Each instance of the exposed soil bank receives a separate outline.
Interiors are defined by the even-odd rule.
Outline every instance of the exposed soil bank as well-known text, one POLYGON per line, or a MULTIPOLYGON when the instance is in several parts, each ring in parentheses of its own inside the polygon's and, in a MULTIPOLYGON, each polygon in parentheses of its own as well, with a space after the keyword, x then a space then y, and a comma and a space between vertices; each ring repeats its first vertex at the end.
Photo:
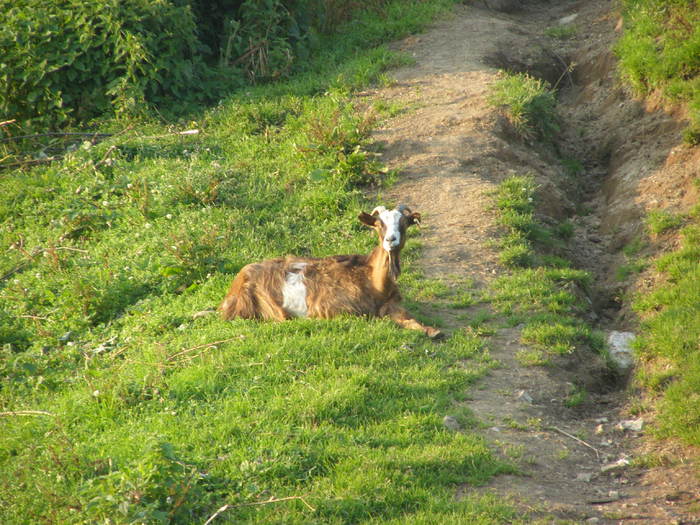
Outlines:
MULTIPOLYGON (((643 217, 649 209, 673 207, 682 211, 698 200, 692 180, 700 170, 700 150, 681 145, 682 116, 630 98, 616 81, 614 56, 610 50, 620 21, 610 0, 567 2, 489 0, 458 8, 455 15, 425 34, 402 41, 397 46, 412 55, 417 63, 395 72, 395 85, 365 94, 377 99, 402 102, 410 109, 389 121, 374 135, 388 165, 402 170, 401 180, 381 197, 389 203, 402 202, 425 214, 423 267, 429 276, 449 280, 457 276, 473 278, 481 289, 507 270, 499 265, 493 243, 498 231, 490 193, 510 174, 532 173, 540 185, 543 220, 570 218, 576 227, 569 258, 595 275, 592 321, 604 329, 637 327, 624 299, 630 291, 652 284, 654 276, 648 273, 619 282, 614 274, 623 257, 620 249, 643 232, 643 217), (525 142, 516 137, 502 117, 485 100, 500 68, 526 72, 549 80, 560 89, 562 130, 555 148, 525 142), (574 14, 575 33, 566 41, 545 36, 545 29, 574 14), (583 169, 574 174, 567 172, 566 161, 578 160, 583 169)), ((505 456, 519 464, 524 475, 497 477, 485 490, 507 495, 532 518, 609 523, 700 523, 693 495, 700 492, 692 467, 680 466, 649 469, 624 464, 639 454, 640 432, 615 429, 617 422, 629 418, 627 391, 614 388, 602 359, 588 352, 568 356, 548 368, 523 366, 514 356, 525 347, 520 341, 521 327, 501 328, 491 341, 492 354, 501 364, 465 403, 485 426, 484 436, 505 456), (565 401, 574 388, 585 388, 590 394, 586 403, 568 408, 565 401), (620 468, 603 468, 621 459, 620 468)), ((463 329, 464 321, 445 315, 449 330, 463 329)), ((669 249, 674 240, 662 239, 646 250, 669 249)), ((460 492, 477 490, 467 485, 460 492)))

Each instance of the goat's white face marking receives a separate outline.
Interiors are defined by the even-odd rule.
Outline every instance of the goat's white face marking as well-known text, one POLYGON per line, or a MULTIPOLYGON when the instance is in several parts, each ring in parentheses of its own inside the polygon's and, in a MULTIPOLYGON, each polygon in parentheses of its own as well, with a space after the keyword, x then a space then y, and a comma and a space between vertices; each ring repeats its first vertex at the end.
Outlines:
POLYGON ((386 229, 383 241, 383 248, 388 252, 390 252, 399 246, 401 241, 400 222, 403 214, 397 210, 384 210, 379 213, 379 217, 385 225, 386 229))
POLYGON ((308 311, 306 301, 307 289, 305 284, 303 271, 307 263, 292 263, 291 268, 296 271, 287 273, 282 291, 283 297, 283 308, 287 313, 296 317, 307 317, 308 311))

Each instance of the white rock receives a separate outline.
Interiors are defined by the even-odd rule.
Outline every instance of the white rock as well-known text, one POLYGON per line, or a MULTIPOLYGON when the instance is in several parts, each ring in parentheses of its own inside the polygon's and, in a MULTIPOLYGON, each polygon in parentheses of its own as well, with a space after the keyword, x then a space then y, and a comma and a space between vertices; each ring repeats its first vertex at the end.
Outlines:
POLYGON ((517 393, 516 398, 516 399, 529 403, 533 403, 533 398, 524 390, 522 390, 517 393))
POLYGON ((456 431, 460 430, 461 426, 457 420, 457 419, 452 416, 447 415, 443 419, 443 424, 447 429, 451 430, 456 431))
POLYGON ((578 17, 578 13, 574 13, 574 14, 559 19, 558 23, 561 25, 566 25, 572 22, 578 17))
POLYGON ((216 313, 216 311, 212 309, 207 310, 198 311, 192 315, 192 319, 197 319, 216 313))
POLYGON ((638 432, 642 430, 645 421, 641 418, 633 420, 625 420, 621 421, 616 427, 616 429, 624 431, 625 430, 635 431, 638 432))
POLYGON ((489 430, 495 432, 501 432, 500 428, 493 426, 495 427, 490 427, 489 430))
POLYGON ((596 524, 600 523, 600 519, 596 517, 591 517, 586 520, 586 523, 592 524, 596 524))
POLYGON ((631 463, 627 458, 620 458, 618 461, 601 466, 601 472, 605 473, 609 471, 623 469, 631 463))
POLYGON ((609 349, 609 354, 611 359, 622 372, 627 372, 634 366, 634 354, 631 345, 636 336, 630 332, 610 331, 607 341, 609 349))
POLYGON ((576 475, 576 480, 585 482, 589 483, 592 479, 592 473, 580 473, 576 475))
POLYGON ((607 417, 596 418, 595 421, 597 423, 607 423, 609 421, 607 417))

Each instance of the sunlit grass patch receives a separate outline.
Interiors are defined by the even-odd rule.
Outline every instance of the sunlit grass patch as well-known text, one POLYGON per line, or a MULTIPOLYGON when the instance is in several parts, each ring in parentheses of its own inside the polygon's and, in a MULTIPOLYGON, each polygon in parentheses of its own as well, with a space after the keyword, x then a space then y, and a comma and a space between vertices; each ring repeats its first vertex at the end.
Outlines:
POLYGON ((622 5, 622 15, 624 19, 624 33, 615 46, 621 75, 637 94, 644 95, 659 91, 668 101, 685 103, 689 109, 690 125, 684 133, 684 139, 690 144, 696 144, 700 136, 700 91, 697 86, 700 70, 700 55, 697 51, 700 44, 700 10, 694 2, 668 2, 664 0, 623 0, 622 5))
POLYGON ((667 210, 657 210, 649 213, 646 218, 645 221, 650 232, 654 234, 659 234, 678 227, 682 225, 683 221, 683 217, 667 210))
POLYGON ((555 26, 548 27, 544 32, 544 34, 549 37, 564 40, 571 38, 576 34, 577 30, 576 26, 570 25, 559 25, 555 26))
POLYGON ((538 79, 523 73, 502 73, 501 77, 492 85, 489 103, 498 108, 502 108, 506 117, 517 133, 527 139, 535 139, 548 140, 558 131, 559 127, 556 111, 556 100, 554 92, 546 81, 538 79))
POLYGON ((553 244, 552 239, 559 237, 563 241, 571 236, 572 230, 570 223, 563 223, 553 229, 546 228, 536 219, 536 186, 533 177, 512 176, 501 183, 495 194, 496 205, 501 223, 509 229, 501 240, 500 261, 512 268, 510 273, 493 281, 490 286, 489 300, 498 311, 509 316, 514 324, 525 323, 520 340, 532 347, 519 352, 518 359, 524 364, 547 364, 550 355, 567 355, 583 345, 600 352, 605 348, 601 337, 579 318, 590 307, 581 298, 590 284, 590 274, 584 271, 570 268, 568 261, 554 254, 543 254, 536 248, 544 246, 551 250, 553 244))
POLYGON ((700 229, 696 218, 681 231, 683 239, 681 249, 663 256, 655 262, 656 269, 666 275, 668 281, 650 293, 638 296, 633 305, 642 318, 641 335, 634 344, 642 362, 636 375, 638 383, 662 396, 658 406, 659 411, 658 432, 665 437, 680 438, 689 444, 700 445, 700 411, 697 401, 700 394, 700 311, 700 229))

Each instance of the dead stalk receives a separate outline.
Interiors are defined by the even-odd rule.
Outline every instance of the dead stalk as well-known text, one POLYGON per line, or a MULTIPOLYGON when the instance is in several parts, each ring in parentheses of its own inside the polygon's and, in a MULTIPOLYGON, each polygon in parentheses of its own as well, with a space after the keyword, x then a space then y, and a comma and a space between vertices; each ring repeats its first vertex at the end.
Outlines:
POLYGON ((38 410, 21 410, 17 411, 0 412, 0 416, 46 416, 55 417, 55 414, 49 412, 38 410))
POLYGON ((595 452, 598 459, 600 459, 600 454, 598 450, 594 447, 588 443, 580 439, 573 435, 562 430, 557 427, 551 426, 550 429, 558 432, 565 436, 570 438, 576 441, 589 448, 595 452))
POLYGON ((221 344, 233 341, 240 338, 240 336, 231 338, 200 345, 183 350, 172 355, 166 360, 172 361, 176 358, 187 353, 200 349, 210 347, 221 344))
POLYGON ((208 525, 217 517, 222 513, 229 509, 250 506, 264 505, 293 500, 299 500, 309 509, 313 512, 313 511, 317 510, 309 504, 302 496, 289 496, 291 497, 277 498, 272 497, 266 501, 245 503, 234 505, 227 504, 221 507, 211 516, 207 520, 203 525, 208 525))

